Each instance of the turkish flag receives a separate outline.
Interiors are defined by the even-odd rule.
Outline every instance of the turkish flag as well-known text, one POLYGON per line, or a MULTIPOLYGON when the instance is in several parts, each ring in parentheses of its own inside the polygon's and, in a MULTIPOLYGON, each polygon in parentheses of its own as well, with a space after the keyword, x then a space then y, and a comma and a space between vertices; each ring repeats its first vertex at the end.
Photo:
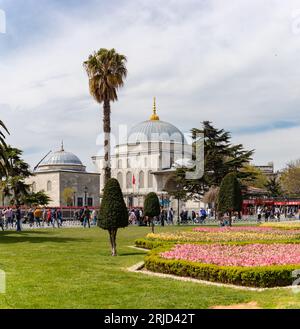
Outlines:
POLYGON ((133 174, 132 180, 132 184, 135 185, 136 182, 135 177, 133 174))

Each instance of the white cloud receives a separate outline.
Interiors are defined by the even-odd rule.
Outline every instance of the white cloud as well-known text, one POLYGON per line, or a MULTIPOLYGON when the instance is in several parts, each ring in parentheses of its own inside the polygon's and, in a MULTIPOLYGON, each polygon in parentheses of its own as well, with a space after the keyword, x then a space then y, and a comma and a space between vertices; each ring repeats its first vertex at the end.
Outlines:
MULTIPOLYGON (((112 47, 127 55, 129 75, 124 88, 120 91, 119 102, 112 105, 112 116, 114 124, 123 123, 133 124, 147 118, 151 110, 152 97, 156 95, 161 119, 174 123, 185 131, 206 119, 213 121, 217 126, 235 130, 245 127, 265 126, 287 118, 297 123, 300 121, 298 108, 300 104, 299 84, 300 68, 298 64, 300 41, 295 22, 300 5, 295 1, 215 1, 126 1, 105 12, 100 5, 93 4, 88 15, 76 11, 68 12, 50 12, 56 24, 46 33, 3 56, 0 65, 0 107, 1 119, 5 121, 11 130, 11 142, 25 149, 26 158, 34 165, 48 149, 58 146, 63 137, 66 141, 66 148, 78 154, 88 164, 90 156, 97 152, 96 139, 102 128, 102 124, 99 107, 89 95, 87 79, 82 63, 92 51, 102 47, 112 47)), ((287 159, 297 157, 295 150, 283 155, 274 149, 272 139, 264 138, 264 144, 260 141, 261 133, 253 133, 248 135, 234 136, 237 141, 241 140, 256 149, 256 162, 273 160, 281 164, 287 159)), ((281 132, 275 130, 266 133, 280 136, 281 132)), ((292 136, 289 129, 284 140, 292 136)))

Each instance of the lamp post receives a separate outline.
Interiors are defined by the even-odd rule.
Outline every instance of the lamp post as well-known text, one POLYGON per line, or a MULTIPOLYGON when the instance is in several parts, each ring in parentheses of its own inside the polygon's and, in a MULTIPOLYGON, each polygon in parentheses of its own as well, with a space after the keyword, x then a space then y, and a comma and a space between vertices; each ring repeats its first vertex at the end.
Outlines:
POLYGON ((85 206, 87 206, 87 196, 88 188, 89 187, 85 186, 84 191, 85 195, 84 202, 85 206))
POLYGON ((76 193, 74 190, 73 195, 73 205, 75 208, 76 204, 76 193))

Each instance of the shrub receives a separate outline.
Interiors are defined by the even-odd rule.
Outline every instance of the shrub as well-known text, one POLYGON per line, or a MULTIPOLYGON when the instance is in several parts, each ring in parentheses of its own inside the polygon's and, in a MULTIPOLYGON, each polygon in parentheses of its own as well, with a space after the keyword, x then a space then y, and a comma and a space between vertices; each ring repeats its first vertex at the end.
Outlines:
POLYGON ((223 266, 219 266, 211 264, 197 263, 180 260, 169 260, 161 258, 158 254, 163 250, 159 249, 154 249, 145 259, 145 267, 151 271, 188 277, 209 281, 231 284, 253 287, 267 287, 286 286, 291 285, 294 280, 292 277, 292 271, 298 269, 299 265, 264 266, 260 267, 245 267, 223 266))
POLYGON ((157 193, 152 192, 148 194, 147 193, 144 204, 144 215, 148 217, 152 225, 152 231, 154 234, 154 226, 153 217, 158 216, 159 216, 160 212, 160 205, 159 200, 156 194, 157 193))
POLYGON ((104 188, 103 197, 98 217, 98 226, 103 229, 108 230, 110 238, 112 253, 113 256, 116 256, 116 236, 118 228, 123 228, 128 226, 128 214, 126 205, 124 201, 121 189, 119 183, 115 178, 109 179, 104 188))

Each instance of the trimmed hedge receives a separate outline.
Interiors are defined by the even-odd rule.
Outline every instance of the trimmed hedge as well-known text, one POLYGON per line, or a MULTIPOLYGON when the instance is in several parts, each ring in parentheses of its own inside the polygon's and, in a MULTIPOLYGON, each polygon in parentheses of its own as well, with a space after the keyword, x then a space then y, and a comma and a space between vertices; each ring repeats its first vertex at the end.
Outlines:
POLYGON ((176 275, 181 276, 194 278, 209 281, 253 287, 269 287, 286 286, 291 285, 295 278, 292 278, 292 271, 299 269, 300 265, 280 265, 256 267, 218 266, 219 265, 192 262, 188 261, 163 259, 158 254, 167 248, 160 248, 152 251, 149 255, 145 257, 145 267, 150 271, 176 275))
MULTIPOLYGON (((167 245, 167 246, 171 244, 169 244, 164 241, 159 241, 144 239, 136 239, 135 242, 135 246, 142 248, 149 249, 151 249, 150 250, 155 248, 160 247, 167 245)), ((174 244, 173 242, 172 244, 174 244)))

